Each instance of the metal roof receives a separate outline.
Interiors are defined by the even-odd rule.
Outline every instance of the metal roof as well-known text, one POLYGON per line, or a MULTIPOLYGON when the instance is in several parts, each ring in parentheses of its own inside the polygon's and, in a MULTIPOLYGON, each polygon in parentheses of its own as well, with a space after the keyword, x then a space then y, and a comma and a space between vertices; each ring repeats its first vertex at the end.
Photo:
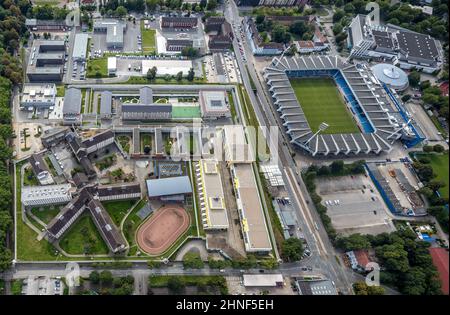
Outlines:
POLYGON ((149 197, 157 197, 192 193, 192 188, 190 180, 188 176, 180 176, 178 177, 173 177, 157 179, 150 179, 146 181, 147 185, 148 193, 149 197))
POLYGON ((81 90, 76 88, 69 88, 65 90, 65 92, 63 110, 63 114, 80 114, 81 110, 81 101, 82 97, 81 90))
POLYGON ((86 55, 88 42, 88 38, 89 38, 88 34, 82 33, 75 35, 74 47, 73 51, 72 56, 75 59, 86 59, 86 55))

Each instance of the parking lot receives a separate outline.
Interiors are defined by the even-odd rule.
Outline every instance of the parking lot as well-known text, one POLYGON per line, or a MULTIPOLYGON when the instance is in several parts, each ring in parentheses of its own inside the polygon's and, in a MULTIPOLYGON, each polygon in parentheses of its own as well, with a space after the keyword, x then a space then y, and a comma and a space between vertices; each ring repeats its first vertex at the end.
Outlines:
POLYGON ((37 277, 31 276, 23 280, 22 293, 26 295, 63 295, 64 288, 64 284, 59 278, 41 277, 37 277))
POLYGON ((110 52, 118 52, 141 53, 141 45, 138 38, 141 34, 139 21, 137 21, 135 25, 132 21, 127 21, 127 26, 124 32, 123 44, 123 48, 113 49, 108 48, 106 44, 106 33, 98 32, 93 32, 92 37, 92 41, 94 44, 92 45, 91 56, 94 56, 93 51, 110 52))
POLYGON ((215 53, 211 56, 206 56, 203 61, 205 68, 205 74, 208 82, 227 83, 240 83, 240 75, 238 67, 235 60, 233 52, 227 52, 223 53, 215 53))
POLYGON ((334 178, 323 178, 317 180, 317 191, 322 198, 322 204, 328 208, 327 213, 331 220, 333 225, 338 232, 347 235, 355 233, 370 234, 374 235, 385 232, 390 232, 396 230, 391 219, 388 215, 389 210, 386 206, 381 196, 375 187, 370 178, 363 175, 357 176, 349 176, 334 178))
POLYGON ((295 294, 290 285, 290 281, 288 277, 284 277, 284 286, 280 287, 245 287, 243 284, 243 277, 239 276, 227 276, 226 280, 230 296, 231 295, 260 295, 264 292, 269 295, 293 295, 295 294))

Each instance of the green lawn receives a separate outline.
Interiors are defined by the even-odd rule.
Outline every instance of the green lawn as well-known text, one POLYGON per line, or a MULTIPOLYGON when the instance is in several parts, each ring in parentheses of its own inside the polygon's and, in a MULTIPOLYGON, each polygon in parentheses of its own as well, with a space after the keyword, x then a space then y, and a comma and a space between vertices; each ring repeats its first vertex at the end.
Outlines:
POLYGON ((156 30, 152 29, 145 29, 144 26, 144 22, 145 21, 141 20, 141 29, 142 45, 142 49, 144 53, 150 53, 155 52, 156 46, 156 30))
POLYGON ((136 253, 137 247, 135 240, 135 234, 136 230, 142 221, 140 217, 136 215, 138 211, 143 208, 146 203, 146 199, 143 199, 139 201, 139 202, 133 209, 131 213, 128 216, 125 222, 124 221, 123 230, 124 234, 130 246, 130 250, 129 255, 133 255, 136 253))
POLYGON ((37 186, 39 185, 39 181, 38 180, 34 174, 32 170, 31 166, 25 168, 23 182, 24 182, 24 186, 37 186))
POLYGON ((449 154, 447 153, 442 155, 438 154, 427 154, 426 156, 430 158, 431 162, 431 165, 433 169, 433 173, 437 175, 436 180, 444 182, 446 186, 440 189, 439 192, 443 197, 449 197, 449 154))
POLYGON ((300 103, 309 125, 313 132, 317 132, 319 126, 323 121, 330 126, 322 133, 328 134, 345 133, 358 133, 360 132, 352 116, 347 110, 342 97, 332 79, 328 78, 323 78, 317 79, 291 79, 290 81, 299 102, 300 103))
POLYGON ((201 116, 200 107, 198 106, 173 106, 172 109, 172 118, 175 119, 183 119, 196 118, 200 118, 201 116))
POLYGON ((107 201, 102 203, 102 204, 111 217, 114 223, 119 227, 121 222, 123 218, 131 207, 135 204, 136 200, 122 200, 118 201, 107 201))
POLYGON ((61 84, 62 85, 58 85, 56 86, 57 90, 57 95, 55 96, 60 97, 64 97, 65 93, 65 85, 61 84))
POLYGON ((89 78, 95 78, 108 77, 107 61, 107 57, 102 57, 100 58, 92 59, 88 59, 87 64, 87 71, 86 76, 89 78))
POLYGON ((121 135, 117 137, 117 139, 122 147, 122 148, 126 153, 130 153, 130 149, 131 139, 129 136, 123 135, 121 135))
POLYGON ((63 237, 59 243, 62 249, 69 254, 79 255, 88 254, 108 254, 108 249, 97 229, 90 215, 84 214, 77 220, 63 237))
POLYGON ((42 221, 47 224, 60 212, 60 207, 58 206, 47 206, 43 207, 40 207, 32 208, 31 211, 34 215, 42 221))

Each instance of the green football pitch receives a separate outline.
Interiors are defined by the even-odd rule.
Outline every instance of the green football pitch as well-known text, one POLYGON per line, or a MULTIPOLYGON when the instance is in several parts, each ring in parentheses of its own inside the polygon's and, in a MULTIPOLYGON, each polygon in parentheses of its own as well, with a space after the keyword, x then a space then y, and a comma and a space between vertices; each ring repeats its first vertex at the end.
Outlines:
POLYGON ((334 82, 331 78, 309 78, 305 79, 291 79, 290 81, 299 102, 307 119, 309 125, 313 132, 317 132, 320 124, 324 122, 330 126, 321 133, 328 134, 353 133, 360 133, 359 129, 351 114, 346 108, 344 101, 337 88, 334 82))

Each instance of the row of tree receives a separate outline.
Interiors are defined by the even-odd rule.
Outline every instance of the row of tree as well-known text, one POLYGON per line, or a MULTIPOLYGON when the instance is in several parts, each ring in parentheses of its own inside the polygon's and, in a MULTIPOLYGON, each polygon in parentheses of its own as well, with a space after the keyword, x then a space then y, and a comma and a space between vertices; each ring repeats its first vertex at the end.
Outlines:
MULTIPOLYGON (((152 81, 156 79, 157 73, 157 68, 155 67, 151 67, 147 72, 146 78, 150 81, 152 81)), ((187 80, 191 82, 193 81, 195 77, 195 73, 193 68, 191 68, 188 73, 186 77, 187 80)), ((177 73, 177 74, 174 78, 179 82, 183 80, 184 76, 183 72, 181 71, 177 73)), ((170 81, 170 80, 174 77, 167 74, 164 78, 166 81, 170 81)))
POLYGON ((25 19, 23 15, 29 8, 29 2, 28 4, 23 1, 14 0, 0 1, 0 107, 0 181, 2 184, 0 186, 0 272, 6 269, 10 266, 12 258, 12 253, 9 248, 10 242, 8 242, 9 236, 13 228, 13 222, 11 214, 12 204, 11 176, 8 171, 10 161, 12 157, 12 150, 9 143, 13 135, 13 130, 11 124, 11 93, 13 86, 22 83, 22 68, 20 63, 20 59, 17 54, 21 39, 27 32, 24 23, 25 19))
MULTIPOLYGON (((92 271, 89 276, 88 280, 94 285, 99 288, 96 290, 103 295, 132 295, 134 288, 134 278, 131 276, 122 277, 114 278, 111 272, 106 270, 100 272, 96 271, 92 271)), ((81 292, 81 294, 87 294, 90 292, 81 292)))
POLYGON ((281 24, 271 19, 266 18, 266 16, 262 15, 257 15, 255 21, 257 28, 260 33, 263 40, 265 42, 271 41, 279 43, 288 43, 294 38, 300 38, 303 40, 310 40, 313 38, 314 30, 314 26, 303 21, 299 21, 292 24, 288 27, 281 24), (270 33, 270 39, 268 38, 270 33))
POLYGON ((430 245, 428 242, 418 240, 416 235, 409 227, 401 226, 398 231, 390 233, 383 233, 375 236, 369 235, 354 234, 347 237, 339 237, 336 242, 337 246, 346 251, 355 250, 366 250, 373 249, 382 270, 380 274, 380 280, 382 284, 393 286, 398 289, 401 293, 409 295, 434 295, 441 294, 437 271, 433 264, 428 249, 430 245))

